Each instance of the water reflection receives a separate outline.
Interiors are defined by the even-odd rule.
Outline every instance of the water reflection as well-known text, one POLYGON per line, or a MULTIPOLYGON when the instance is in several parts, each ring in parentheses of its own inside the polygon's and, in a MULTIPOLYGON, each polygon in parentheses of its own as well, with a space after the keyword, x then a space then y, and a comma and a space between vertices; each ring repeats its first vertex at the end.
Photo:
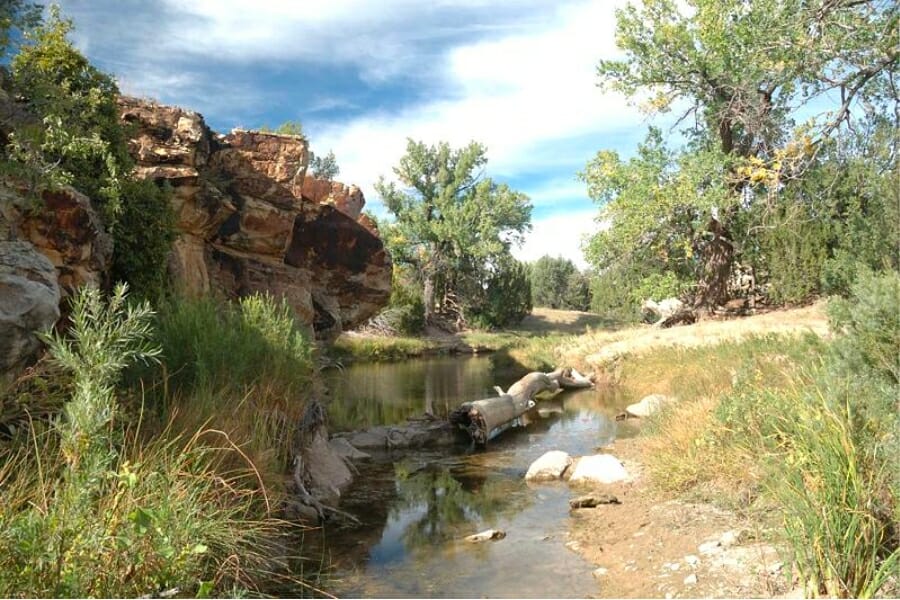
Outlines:
POLYGON ((436 357, 393 363, 378 363, 354 365, 343 371, 331 371, 326 374, 326 383, 331 393, 328 410, 333 429, 338 430, 399 423, 410 417, 416 417, 427 413, 444 418, 462 402, 492 396, 494 383, 502 383, 508 378, 510 384, 523 373, 507 373, 503 381, 495 381, 491 361, 482 357, 436 357))
MULTIPOLYGON (((598 447, 628 432, 613 417, 630 399, 611 389, 572 392, 540 403, 525 415, 526 427, 509 430, 482 450, 471 452, 465 447, 400 454, 381 454, 359 465, 360 473, 340 507, 361 519, 360 526, 326 527, 324 553, 333 564, 336 583, 327 589, 344 597, 583 597, 597 594, 596 582, 591 576, 592 566, 564 546, 570 490, 564 483, 528 488, 523 477, 530 463, 548 450, 563 450, 575 455, 592 453, 598 447), (488 528, 501 528, 508 534, 504 540, 474 545, 462 541, 464 537, 488 528)), ((334 429, 398 423, 427 409, 440 416, 464 401, 491 396, 494 383, 507 387, 522 374, 494 374, 489 359, 452 357, 383 365, 359 365, 333 375, 331 418, 334 429)))

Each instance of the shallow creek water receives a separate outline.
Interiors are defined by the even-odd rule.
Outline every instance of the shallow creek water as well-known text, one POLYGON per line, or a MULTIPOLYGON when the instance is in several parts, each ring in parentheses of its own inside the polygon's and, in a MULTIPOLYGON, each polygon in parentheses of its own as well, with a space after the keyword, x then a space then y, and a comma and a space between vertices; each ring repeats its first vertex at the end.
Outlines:
MULTIPOLYGON (((592 566, 565 546, 569 498, 576 494, 564 484, 527 486, 523 476, 531 462, 548 450, 563 450, 573 455, 589 454, 616 437, 632 433, 613 417, 628 400, 609 388, 566 393, 538 404, 528 415, 529 425, 506 432, 484 449, 473 449, 466 445, 436 450, 376 454, 372 459, 356 463, 360 473, 342 500, 341 508, 357 517, 362 525, 344 526, 330 525, 307 541, 303 550, 332 565, 325 588, 341 597, 588 597, 600 592, 591 574, 592 566), (480 544, 465 543, 463 537, 490 528, 505 530, 506 539, 480 544)), ((524 373, 495 371, 490 357, 443 357, 388 364, 357 365, 331 375, 329 412, 333 431, 404 422, 427 411, 441 417, 464 401, 492 396, 495 383, 506 388, 524 373)))

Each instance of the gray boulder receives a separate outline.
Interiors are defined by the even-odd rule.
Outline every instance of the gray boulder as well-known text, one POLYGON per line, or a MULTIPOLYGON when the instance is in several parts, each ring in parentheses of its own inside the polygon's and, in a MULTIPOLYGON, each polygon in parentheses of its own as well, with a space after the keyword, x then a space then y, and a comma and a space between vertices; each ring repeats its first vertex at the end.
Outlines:
POLYGON ((646 418, 658 412, 667 404, 672 400, 661 394, 652 394, 645 397, 637 403, 632 404, 626 407, 626 413, 630 416, 641 418, 646 418))
POLYGON ((49 260, 35 249, 31 243, 18 241, 0 241, 0 375, 6 375, 22 367, 35 356, 42 346, 37 334, 50 329, 59 318, 60 289, 58 283, 56 270, 49 260))

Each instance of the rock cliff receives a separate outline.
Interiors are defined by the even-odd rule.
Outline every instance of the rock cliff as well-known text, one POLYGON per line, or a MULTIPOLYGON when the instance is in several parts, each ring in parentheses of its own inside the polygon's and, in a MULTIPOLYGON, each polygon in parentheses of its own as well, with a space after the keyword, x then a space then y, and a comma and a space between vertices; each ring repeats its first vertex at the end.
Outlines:
POLYGON ((329 338, 366 320, 386 304, 390 294, 391 260, 370 221, 360 214, 365 201, 359 188, 305 176, 309 148, 304 137, 238 130, 224 136, 212 133, 198 113, 124 97, 119 100, 122 120, 133 127, 131 147, 140 177, 169 182, 174 190, 173 201, 179 234, 168 266, 177 284, 189 295, 215 291, 234 298, 262 290, 285 298, 301 320, 312 326, 318 337, 329 338))

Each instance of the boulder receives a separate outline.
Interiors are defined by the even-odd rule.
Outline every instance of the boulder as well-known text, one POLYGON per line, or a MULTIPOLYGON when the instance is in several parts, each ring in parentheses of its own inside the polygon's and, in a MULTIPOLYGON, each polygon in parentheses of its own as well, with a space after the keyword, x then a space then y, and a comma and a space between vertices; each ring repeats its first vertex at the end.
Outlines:
POLYGON ((627 406, 625 410, 628 416, 641 418, 645 418, 657 413, 667 404, 672 401, 663 394, 653 394, 645 397, 638 402, 627 406))
POLYGON ((503 530, 489 529, 482 532, 468 536, 464 540, 470 543, 479 543, 494 540, 500 540, 506 538, 506 534, 503 530))
POLYGON ((576 461, 571 470, 572 474, 569 480, 569 484, 588 484, 597 483, 608 484, 626 480, 630 477, 621 462, 612 455, 603 454, 582 457, 576 461))
POLYGON ((21 241, 0 241, 0 374, 16 370, 33 358, 42 345, 37 334, 53 327, 60 315, 59 305, 61 296, 54 265, 30 243, 21 241))
POLYGON ((576 498, 570 499, 569 504, 571 509, 588 508, 594 508, 601 505, 608 504, 622 504, 616 496, 609 494, 588 494, 590 495, 581 496, 576 498))
POLYGON ((304 461, 306 465, 308 481, 308 491, 318 500, 324 504, 332 506, 337 504, 343 491, 352 483, 353 475, 342 457, 330 445, 324 433, 318 431, 304 451, 304 461))
POLYGON ((531 464, 525 476, 525 480, 533 482, 560 480, 567 468, 572 464, 573 460, 571 456, 565 452, 556 450, 545 453, 531 464))

